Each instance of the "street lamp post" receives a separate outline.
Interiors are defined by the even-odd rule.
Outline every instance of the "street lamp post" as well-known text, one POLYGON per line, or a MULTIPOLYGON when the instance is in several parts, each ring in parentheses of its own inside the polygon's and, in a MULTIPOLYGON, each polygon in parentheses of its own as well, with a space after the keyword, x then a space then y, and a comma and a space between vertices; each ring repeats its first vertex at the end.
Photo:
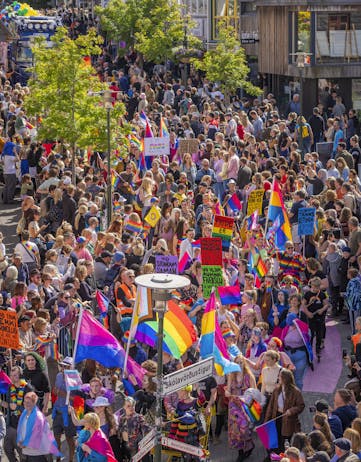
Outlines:
POLYGON ((176 289, 180 289, 189 285, 189 279, 183 276, 156 273, 138 276, 135 280, 137 285, 148 288, 152 290, 152 297, 155 302, 154 310, 158 315, 157 356, 157 381, 156 404, 156 421, 155 421, 157 432, 154 456, 154 462, 161 462, 161 454, 162 446, 161 442, 162 434, 162 408, 163 386, 163 349, 164 327, 164 316, 167 310, 167 302, 171 297, 171 292, 176 289))

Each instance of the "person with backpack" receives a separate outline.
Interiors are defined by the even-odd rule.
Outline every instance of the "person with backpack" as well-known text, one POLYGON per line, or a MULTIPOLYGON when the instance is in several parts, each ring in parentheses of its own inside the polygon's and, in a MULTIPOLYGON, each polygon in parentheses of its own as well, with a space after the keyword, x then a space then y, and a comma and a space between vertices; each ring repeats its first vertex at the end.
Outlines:
POLYGON ((345 297, 346 303, 349 313, 351 332, 352 335, 354 335, 356 331, 355 326, 355 322, 357 317, 361 316, 361 276, 359 272, 356 268, 349 268, 347 274, 349 281, 346 288, 346 293, 345 297))
POLYGON ((298 143, 301 151, 302 159, 303 161, 305 153, 311 152, 311 147, 314 143, 314 138, 312 129, 310 125, 302 115, 297 118, 297 124, 295 128, 295 139, 298 143))

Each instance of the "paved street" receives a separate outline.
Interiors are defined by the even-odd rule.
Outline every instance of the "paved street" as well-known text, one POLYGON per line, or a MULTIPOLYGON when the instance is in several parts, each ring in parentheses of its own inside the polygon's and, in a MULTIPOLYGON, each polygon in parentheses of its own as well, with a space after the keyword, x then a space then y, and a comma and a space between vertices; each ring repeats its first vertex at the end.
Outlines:
MULTIPOLYGON (((18 208, 20 203, 6 206, 0 205, 0 229, 4 235, 4 242, 6 246, 8 255, 9 255, 17 241, 16 230, 16 226, 19 216, 19 212, 18 208)), ((216 446, 211 445, 211 460, 217 462, 234 462, 237 457, 237 451, 231 450, 228 447, 226 434, 223 432, 221 442, 216 446)), ((309 412, 309 407, 313 405, 316 400, 322 398, 326 399, 330 403, 332 403, 332 394, 312 392, 306 392, 304 395, 306 403, 306 408, 302 415, 302 429, 307 432, 311 430, 312 420, 312 413, 309 412)), ((349 341, 346 339, 349 332, 348 326, 337 320, 336 324, 341 335, 341 343, 342 347, 339 354, 342 355, 342 348, 349 348, 349 341)), ((248 460, 251 462, 261 462, 265 456, 265 451, 255 436, 256 445, 256 449, 248 460)), ((347 380, 347 372, 344 368, 338 382, 341 387, 347 380)), ((317 374, 317 364, 315 364, 315 370, 314 374, 317 374)))

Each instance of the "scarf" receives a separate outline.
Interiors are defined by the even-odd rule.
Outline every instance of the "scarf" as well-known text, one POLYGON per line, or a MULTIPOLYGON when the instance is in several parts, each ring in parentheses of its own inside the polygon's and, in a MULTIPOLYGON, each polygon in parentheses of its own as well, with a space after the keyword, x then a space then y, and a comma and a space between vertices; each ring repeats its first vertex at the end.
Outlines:
POLYGON ((22 413, 21 409, 23 405, 23 402, 25 390, 27 383, 23 378, 22 380, 21 378, 19 387, 16 387, 13 383, 10 387, 10 403, 15 404, 16 404, 17 407, 15 411, 13 411, 14 415, 18 416, 22 413))

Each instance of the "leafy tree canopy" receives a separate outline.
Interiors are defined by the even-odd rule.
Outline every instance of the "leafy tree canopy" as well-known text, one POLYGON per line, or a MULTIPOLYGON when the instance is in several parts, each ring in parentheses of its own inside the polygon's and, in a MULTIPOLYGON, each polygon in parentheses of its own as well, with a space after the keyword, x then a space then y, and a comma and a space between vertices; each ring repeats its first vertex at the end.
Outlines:
POLYGON ((218 83, 223 92, 229 94, 234 94, 238 88, 242 88, 251 95, 258 95, 262 93, 261 89, 255 86, 247 80, 250 69, 247 65, 245 50, 241 47, 235 28, 222 21, 219 25, 219 30, 218 41, 216 47, 207 51, 202 59, 193 59, 192 62, 196 68, 204 71, 208 80, 218 83))
MULTIPOLYGON (((48 48, 46 42, 40 38, 34 44, 32 48, 34 56, 34 66, 30 69, 32 76, 29 81, 30 94, 25 101, 25 106, 28 114, 38 116, 41 121, 38 128, 40 138, 45 139, 62 140, 76 146, 83 148, 91 146, 95 149, 106 151, 107 147, 106 120, 106 111, 102 102, 102 93, 108 88, 107 84, 100 81, 94 69, 86 58, 100 53, 101 37, 97 36, 95 30, 90 30, 88 34, 73 40, 68 37, 66 29, 59 28, 53 38, 53 46, 48 48)), ((112 109, 111 118, 112 148, 118 147, 124 140, 124 130, 120 124, 120 119, 124 112, 124 104, 116 103, 112 109)))

